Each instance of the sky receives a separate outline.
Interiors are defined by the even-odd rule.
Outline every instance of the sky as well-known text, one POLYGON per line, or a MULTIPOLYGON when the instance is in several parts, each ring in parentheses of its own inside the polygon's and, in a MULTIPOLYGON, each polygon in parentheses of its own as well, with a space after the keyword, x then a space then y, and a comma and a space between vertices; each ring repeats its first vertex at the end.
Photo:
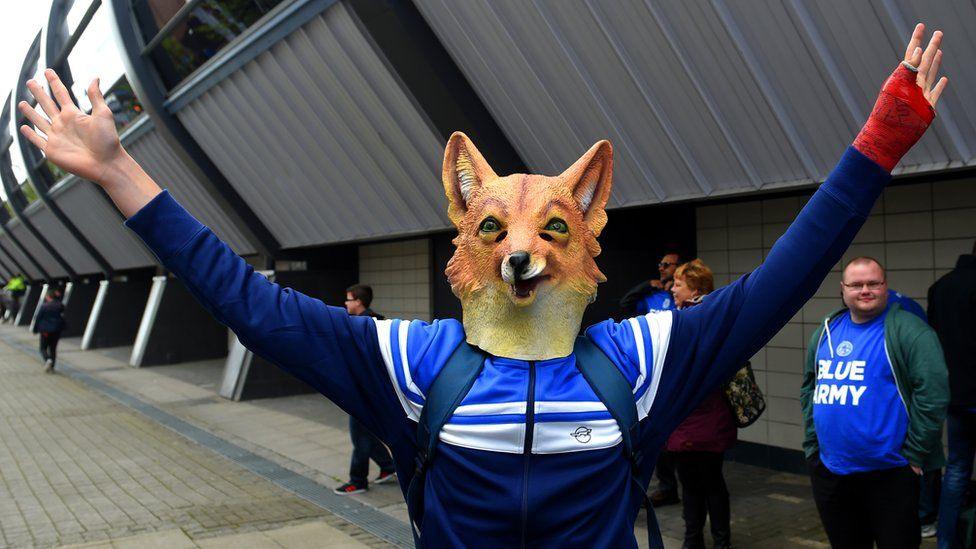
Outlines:
MULTIPOLYGON (((0 57, 0 99, 5 98, 15 83, 24 58, 33 38, 45 22, 50 6, 50 0, 0 0, 0 51, 4 52, 0 57)), ((12 149, 12 164, 19 181, 24 173, 22 158, 12 149)), ((0 195, 5 201, 6 195, 0 187, 0 195)))

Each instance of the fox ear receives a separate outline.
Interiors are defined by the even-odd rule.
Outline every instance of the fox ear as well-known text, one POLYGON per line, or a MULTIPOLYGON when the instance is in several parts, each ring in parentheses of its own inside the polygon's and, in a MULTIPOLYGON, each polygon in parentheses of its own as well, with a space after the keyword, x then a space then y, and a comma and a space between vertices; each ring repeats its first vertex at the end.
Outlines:
POLYGON ((578 160, 560 176, 572 189, 572 194, 584 215, 584 220, 597 237, 602 232, 607 220, 605 208, 609 198, 612 184, 613 158, 612 146, 608 140, 601 140, 595 144, 578 160))
POLYGON ((455 226, 459 226, 464 215, 467 210, 467 206, 474 192, 486 181, 498 177, 468 137, 463 132, 454 132, 447 143, 443 163, 442 178, 446 194, 449 201, 448 214, 455 226))

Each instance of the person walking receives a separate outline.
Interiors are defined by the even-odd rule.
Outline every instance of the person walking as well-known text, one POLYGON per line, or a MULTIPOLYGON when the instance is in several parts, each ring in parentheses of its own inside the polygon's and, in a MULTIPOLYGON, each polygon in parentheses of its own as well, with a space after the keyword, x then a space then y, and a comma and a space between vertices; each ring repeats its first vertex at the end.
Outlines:
POLYGON ((63 314, 64 308, 59 290, 52 289, 44 296, 44 302, 40 305, 34 325, 34 333, 39 334, 39 350, 45 365, 46 373, 52 373, 55 367, 57 347, 60 338, 66 324, 63 314))
POLYGON ((951 396, 947 418, 948 444, 948 455, 939 508, 938 529, 938 548, 947 549, 963 546, 957 539, 956 527, 964 495, 972 473, 972 465, 976 450, 976 274, 976 242, 971 253, 960 255, 955 268, 933 284, 928 293, 928 314, 931 326, 935 329, 944 351, 948 372, 951 396))
POLYGON ((949 396, 947 371, 936 333, 917 316, 888 301, 885 268, 873 257, 856 257, 843 270, 841 288, 845 308, 828 316, 810 339, 800 396, 805 429, 804 451, 808 461, 815 503, 832 547, 839 549, 869 547, 875 542, 881 548, 919 547, 921 540, 918 508, 920 484, 919 477, 923 471, 941 467, 944 458, 939 438, 949 396))
MULTIPOLYGON (((708 517, 714 546, 718 549, 731 548, 730 513, 730 498, 722 470, 725 453, 736 441, 737 431, 732 414, 722 389, 716 389, 671 434, 665 447, 673 457, 682 489, 683 506, 682 515, 685 523, 684 548, 696 549, 705 547, 703 531, 708 517)), ((673 276, 672 294, 679 311, 698 305, 703 297, 714 290, 713 272, 699 259, 678 266, 673 276)))
MULTIPOLYGON (((333 491, 340 495, 349 495, 368 491, 368 475, 370 458, 381 468, 379 474, 373 482, 378 485, 396 480, 396 474, 392 457, 384 444, 359 421, 350 415, 349 420, 349 430, 353 448, 350 465, 350 480, 333 491)), ((373 298, 373 291, 369 285, 357 284, 346 289, 345 308, 351 316, 366 316, 381 320, 385 318, 369 308, 373 298)))
POLYGON ((20 308, 20 299, 26 291, 27 286, 24 277, 18 273, 9 279, 3 289, 5 306, 4 316, 3 320, 10 319, 13 323, 20 308))
MULTIPOLYGON (((644 281, 629 290, 620 301, 620 305, 626 316, 643 315, 653 312, 677 310, 671 291, 675 271, 681 262, 681 255, 673 250, 665 253, 657 264, 659 278, 644 281)), ((679 487, 675 469, 674 457, 665 447, 660 453, 655 469, 655 474, 658 480, 658 487, 649 497, 654 508, 679 503, 679 487)))

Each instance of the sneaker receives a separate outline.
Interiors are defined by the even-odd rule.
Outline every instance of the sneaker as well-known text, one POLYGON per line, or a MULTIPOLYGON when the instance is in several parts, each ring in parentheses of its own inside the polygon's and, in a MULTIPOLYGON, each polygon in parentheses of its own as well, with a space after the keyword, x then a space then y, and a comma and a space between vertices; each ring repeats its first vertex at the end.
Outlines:
POLYGON ((669 491, 668 492, 659 490, 651 494, 650 500, 654 508, 680 503, 680 500, 676 492, 669 491))
POLYGON ((54 370, 54 363, 52 359, 47 359, 45 362, 45 372, 48 373, 52 373, 54 370))
POLYGON ((374 479, 374 484, 382 484, 391 482, 395 481, 396 477, 396 471, 391 471, 387 472, 381 471, 376 479, 374 479))
POLYGON ((340 495, 349 495, 361 493, 365 492, 369 489, 365 486, 359 485, 352 482, 348 482, 344 484, 333 490, 334 493, 340 495))
POLYGON ((931 524, 923 525, 921 528, 921 538, 931 538, 936 536, 937 532, 937 526, 935 522, 931 524))

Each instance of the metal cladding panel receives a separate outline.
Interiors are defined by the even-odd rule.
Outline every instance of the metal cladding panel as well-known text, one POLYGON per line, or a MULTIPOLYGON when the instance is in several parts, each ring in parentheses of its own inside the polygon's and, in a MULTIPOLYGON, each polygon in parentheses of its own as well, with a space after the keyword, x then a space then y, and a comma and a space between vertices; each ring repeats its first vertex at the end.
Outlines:
POLYGON ((37 229, 56 249, 60 255, 77 274, 82 275, 97 273, 101 270, 98 265, 72 234, 55 216, 50 209, 40 203, 36 203, 35 207, 28 208, 26 214, 31 222, 37 229))
POLYGON ((203 186, 211 183, 202 181, 188 168, 180 157, 160 135, 157 130, 153 128, 125 145, 130 154, 141 164, 146 171, 161 187, 165 188, 193 215, 211 229, 239 255, 255 254, 254 248, 235 226, 203 186))
POLYGON ((10 253, 2 255, 5 258, 9 257, 17 262, 16 265, 12 260, 9 264, 10 268, 15 270, 19 270, 18 264, 25 270, 22 274, 33 280, 42 278, 41 274, 32 263, 28 260, 11 239, 5 229, 0 235, 0 242, 4 246, 2 247, 10 253))
POLYGON ((47 250, 19 220, 13 219, 8 223, 7 228, 39 263, 47 272, 51 276, 55 278, 66 277, 67 273, 58 263, 47 250))
POLYGON ((179 111, 179 119, 285 248, 441 229, 448 226, 440 172, 444 144, 406 94, 354 22, 345 5, 335 4, 179 111))
POLYGON ((73 178, 51 196, 65 214, 84 234, 115 270, 121 270, 152 266, 156 264, 155 259, 136 236, 123 226, 121 216, 100 194, 97 188, 91 183, 73 178))
POLYGON ((920 171, 975 164, 976 106, 959 101, 959 92, 976 86, 976 68, 959 61, 976 57, 976 43, 964 25, 976 19, 976 9, 970 3, 879 0, 869 2, 777 0, 737 2, 723 0, 587 2, 492 0, 413 0, 533 172, 559 173, 597 139, 609 138, 615 146, 615 207, 805 184, 825 178, 870 111, 882 82, 901 58, 913 22, 922 15, 930 30, 941 28, 947 32, 945 73, 953 78, 934 127, 902 162, 901 171, 920 171))

